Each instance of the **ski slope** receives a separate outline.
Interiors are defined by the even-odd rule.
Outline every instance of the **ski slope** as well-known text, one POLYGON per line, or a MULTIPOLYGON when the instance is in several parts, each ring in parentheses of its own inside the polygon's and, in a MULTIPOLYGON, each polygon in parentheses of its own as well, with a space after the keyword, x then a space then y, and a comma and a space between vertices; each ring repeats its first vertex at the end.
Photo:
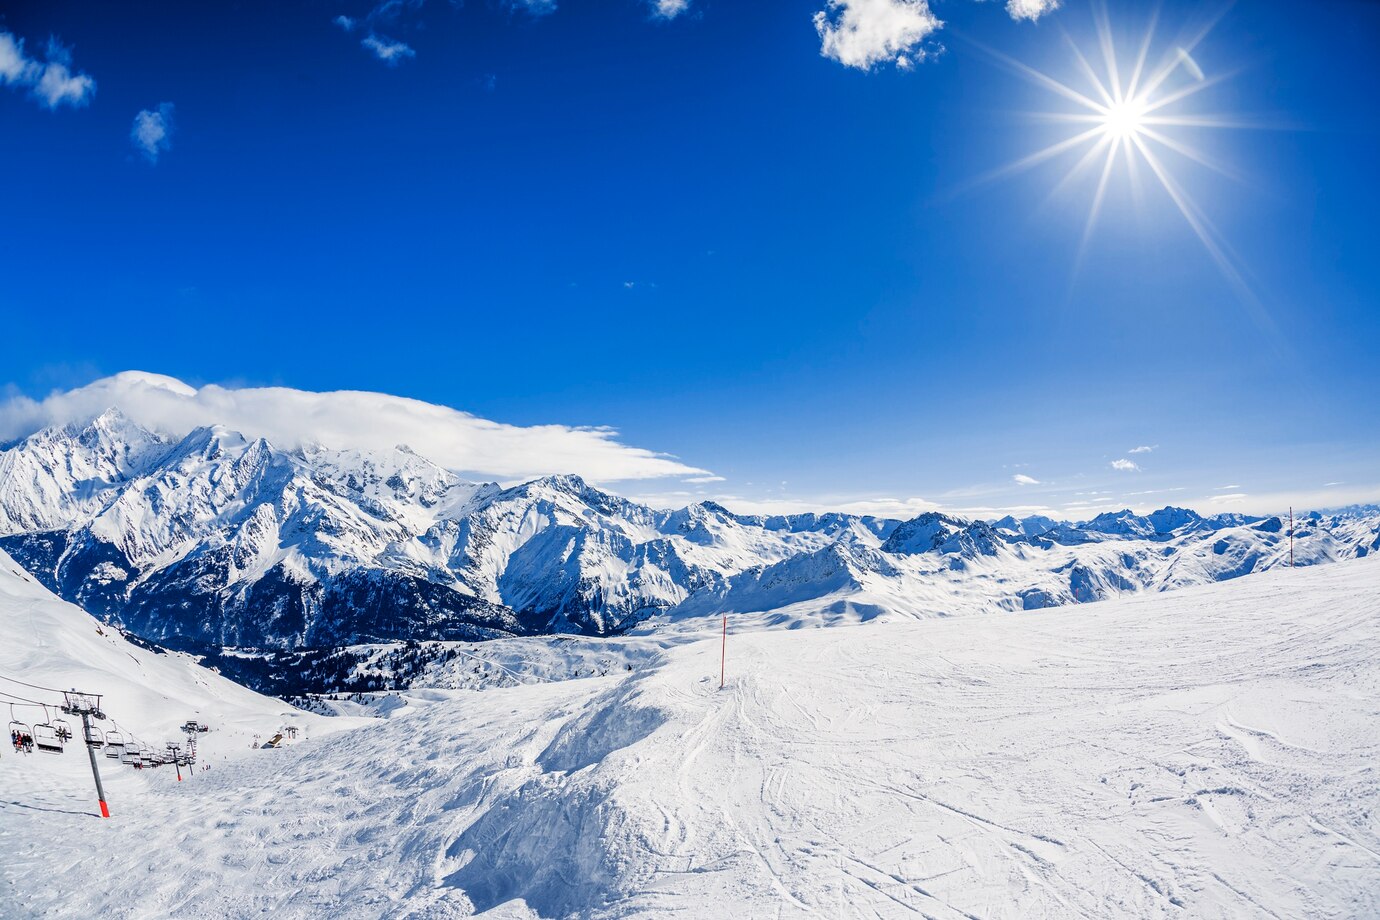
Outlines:
MULTIPOLYGON (((128 744, 139 742, 160 753, 168 742, 186 744, 181 725, 191 719, 206 724, 210 730, 197 736, 198 771, 262 753, 253 749, 290 724, 298 729, 297 740, 358 725, 360 720, 332 720, 302 712, 278 700, 262 696, 201 667, 188 655, 152 651, 135 644, 36 583, 11 558, 0 551, 0 714, 31 729, 36 724, 64 718, 75 736, 61 755, 38 752, 21 756, 7 742, 0 746, 0 834, 21 820, 15 813, 52 808, 75 814, 96 814, 97 800, 79 718, 60 712, 64 688, 100 694, 107 719, 93 723, 103 735, 111 731, 128 744)), ((121 821, 133 818, 151 786, 178 781, 172 765, 139 773, 98 751, 98 763, 110 807, 121 821)), ((0 917, 9 917, 8 907, 0 903, 0 917)))
POLYGON ((758 628, 729 633, 727 687, 720 691, 718 633, 649 651, 650 635, 600 641, 641 643, 640 668, 591 678, 490 689, 417 692, 387 708, 389 717, 278 750, 251 752, 179 785, 161 773, 127 778, 111 821, 91 817, 86 790, 51 783, 34 758, 0 758, 0 910, 17 916, 362 918, 735 916, 740 917, 1363 917, 1380 911, 1380 566, 1370 558, 1068 608, 920 621, 894 617, 819 629, 758 628))

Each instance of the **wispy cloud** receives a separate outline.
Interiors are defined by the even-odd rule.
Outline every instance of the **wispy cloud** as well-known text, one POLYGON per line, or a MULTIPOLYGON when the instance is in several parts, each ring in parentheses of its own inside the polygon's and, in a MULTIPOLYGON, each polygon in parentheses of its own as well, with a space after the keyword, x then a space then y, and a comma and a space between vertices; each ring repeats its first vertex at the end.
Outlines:
POLYGON ((87 74, 73 71, 70 51, 54 39, 48 42, 44 61, 39 61, 26 55, 23 40, 8 32, 0 32, 0 84, 28 89, 31 96, 46 108, 55 109, 63 105, 81 107, 88 104, 96 89, 96 81, 87 74))
POLYGON ((1237 503, 1245 500, 1249 497, 1246 493, 1236 492, 1220 494, 1209 497, 1209 501, 1216 504, 1224 504, 1237 503))
POLYGON ((1012 476, 1014 482, 1020 485, 1030 485, 1039 484, 1040 481, 1028 475, 1019 473, 1012 476))
POLYGON ((814 23, 821 42, 821 54, 846 66, 867 70, 887 61, 907 68, 915 56, 925 56, 921 43, 942 26, 942 22, 933 14, 926 0, 829 0, 827 7, 814 15, 814 23))
POLYGON ((1112 469, 1125 472, 1138 472, 1140 468, 1138 464, 1126 458, 1121 458, 1112 461, 1110 465, 1112 469))
POLYGON ((335 448, 389 449, 402 443, 443 466, 473 477, 513 481, 554 473, 575 472, 595 482, 713 475, 708 471, 685 464, 671 456, 622 443, 615 428, 556 425, 512 426, 442 406, 378 393, 352 391, 312 392, 282 387, 231 387, 212 385, 194 388, 170 377, 139 372, 126 372, 37 400, 15 394, 0 402, 0 440, 20 437, 45 426, 84 421, 114 406, 142 426, 177 438, 200 426, 220 425, 291 448, 312 442, 335 448))
POLYGON ((156 164, 161 153, 170 149, 173 126, 174 105, 169 101, 160 104, 156 110, 142 110, 135 116, 131 130, 131 144, 152 164, 156 164))
POLYGON ((1149 446, 1143 445, 1132 448, 1127 452, 1131 454, 1140 454, 1152 452, 1155 448, 1155 446, 1149 446))
POLYGON ((361 41, 361 45, 372 53, 380 60, 390 66, 395 66, 403 60, 414 57, 415 50, 405 43, 373 34, 369 34, 361 41))
POLYGON ((653 15, 655 18, 671 20, 686 12, 690 6, 689 0, 650 0, 653 15))
POLYGON ((354 31, 358 21, 351 17, 342 14, 335 17, 332 21, 338 26, 347 32, 354 31))
POLYGON ((684 478, 684 482, 692 484, 705 484, 725 481, 725 477, 714 475, 704 475, 684 478))
POLYGON ((1061 5, 1060 0, 1007 0, 1006 9, 1011 18, 1019 20, 1035 21, 1042 16, 1055 10, 1061 5))

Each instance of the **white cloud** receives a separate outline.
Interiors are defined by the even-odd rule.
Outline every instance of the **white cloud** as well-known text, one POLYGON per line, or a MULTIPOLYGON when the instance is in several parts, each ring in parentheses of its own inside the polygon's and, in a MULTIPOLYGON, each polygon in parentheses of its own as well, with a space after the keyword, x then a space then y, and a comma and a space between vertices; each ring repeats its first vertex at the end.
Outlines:
POLYGON ((687 477, 684 481, 691 484, 705 484, 725 481, 725 477, 714 475, 706 475, 702 476, 687 477))
POLYGON ((1039 480, 1025 474, 1018 473, 1012 477, 1014 482, 1021 485, 1030 485, 1039 484, 1039 480))
POLYGON ((673 457, 621 443, 614 428, 558 425, 517 426, 500 423, 442 406, 384 394, 357 391, 311 392, 281 387, 236 388, 210 385, 196 389, 170 377, 127 371, 69 391, 57 391, 40 401, 16 395, 0 402, 0 441, 20 437, 49 425, 83 421, 115 406, 140 425, 177 438, 197 427, 218 424, 287 448, 311 442, 334 448, 388 449, 403 443, 445 467, 469 476, 514 481, 555 473, 577 473, 595 482, 706 475, 710 472, 683 463, 673 457))
POLYGON ((65 103, 75 107, 81 107, 88 103, 95 90, 95 81, 89 75, 71 72, 65 64, 48 63, 43 69, 42 74, 34 88, 34 93, 52 110, 65 103))
POLYGON ((156 163, 161 153, 170 149, 174 106, 169 101, 160 104, 157 110, 142 110, 135 116, 131 131, 131 142, 150 163, 156 163))
POLYGON ((0 81, 6 84, 19 84, 24 85, 27 81, 30 68, 38 66, 24 55, 21 41, 8 32, 0 32, 0 81))
POLYGON ((1238 492, 1222 494, 1209 497, 1210 502, 1216 504, 1224 504, 1241 502, 1248 498, 1247 494, 1238 492))
POLYGON ((357 23, 355 19, 342 14, 335 17, 332 22, 347 32, 353 31, 357 23))
POLYGON ((25 53, 23 41, 8 32, 0 32, 0 85, 28 88, 41 105, 53 110, 64 104, 79 108, 88 104, 96 89, 95 79, 86 74, 72 71, 70 52, 55 41, 49 42, 44 63, 32 58, 25 53))
POLYGON ((1134 462, 1128 459, 1122 458, 1111 462, 1110 466, 1114 469, 1119 471, 1130 472, 1140 471, 1140 467, 1134 462))
POLYGON ((1218 491, 1222 492, 1226 492, 1238 490, 1242 487, 1238 484, 1231 484, 1218 487, 1218 491))
POLYGON ((821 41, 821 54, 850 67, 869 69, 888 60, 907 68, 918 44, 943 25, 932 13, 926 0, 828 0, 827 8, 814 14, 814 23, 821 41))
POLYGON ((361 45, 372 53, 380 60, 391 66, 395 66, 401 61, 415 56, 415 50, 405 43, 370 34, 361 41, 361 45))
POLYGON ((689 0, 651 0, 654 17, 664 19, 673 19, 687 11, 690 5, 689 0))
POLYGON ((1061 0, 1008 0, 1006 7, 1008 13, 1014 20, 1022 20, 1035 21, 1042 16, 1055 10, 1061 5, 1061 0))
POLYGON ((1127 452, 1131 454, 1151 453, 1155 448, 1154 446, 1147 446, 1143 445, 1132 448, 1127 452))

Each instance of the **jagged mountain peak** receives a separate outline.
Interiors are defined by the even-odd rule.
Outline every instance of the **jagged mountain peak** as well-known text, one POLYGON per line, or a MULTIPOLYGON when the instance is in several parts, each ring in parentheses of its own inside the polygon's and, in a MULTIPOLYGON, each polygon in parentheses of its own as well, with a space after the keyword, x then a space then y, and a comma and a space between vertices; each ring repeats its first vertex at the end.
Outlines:
POLYGON ((937 548, 971 523, 965 519, 935 511, 927 511, 897 526, 882 545, 883 551, 903 555, 931 552, 937 548))
POLYGON ((998 530, 1026 537, 1036 537, 1060 526, 1061 522, 1044 515, 1034 515, 1018 518, 1013 515, 1008 515, 991 522, 993 527, 998 530))
POLYGON ((563 473, 544 476, 518 486, 518 488, 531 490, 538 489, 547 489, 572 495, 581 495, 592 489, 585 480, 577 474, 571 473, 563 473))

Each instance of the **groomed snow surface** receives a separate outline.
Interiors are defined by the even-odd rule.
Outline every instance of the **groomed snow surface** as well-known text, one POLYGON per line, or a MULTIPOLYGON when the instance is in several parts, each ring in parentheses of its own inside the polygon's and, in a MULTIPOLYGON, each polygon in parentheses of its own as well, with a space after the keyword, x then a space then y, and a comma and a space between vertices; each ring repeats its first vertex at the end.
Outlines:
MULTIPOLYGON (((1372 917, 1380 912, 1380 566, 1371 558, 1075 607, 918 621, 896 618, 819 629, 729 628, 727 688, 719 690, 719 621, 706 619, 702 640, 669 643, 634 669, 600 677, 476 691, 415 691, 380 720, 338 720, 345 729, 329 734, 316 717, 308 740, 278 751, 238 745, 209 771, 177 784, 169 768, 112 779, 112 819, 96 819, 84 753, 0 757, 0 915, 19 917, 529 918, 534 917, 1372 917)), ((194 703, 208 720, 224 704, 237 731, 281 718, 281 703, 202 693, 194 703)), ((61 604, 0 594, 0 640, 25 627, 15 611, 61 604)), ((187 708, 148 703, 147 719, 187 708)), ((117 665, 95 661, 88 682, 117 665)))

